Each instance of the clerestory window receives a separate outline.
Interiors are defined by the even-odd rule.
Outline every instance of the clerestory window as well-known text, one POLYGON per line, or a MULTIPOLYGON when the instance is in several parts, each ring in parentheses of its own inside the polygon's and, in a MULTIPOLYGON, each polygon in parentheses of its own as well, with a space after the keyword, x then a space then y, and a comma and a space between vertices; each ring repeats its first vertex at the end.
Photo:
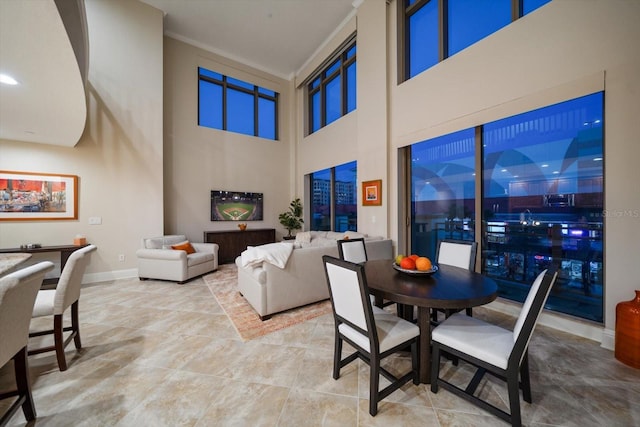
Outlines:
POLYGON ((398 30, 399 51, 400 59, 399 82, 405 81, 470 46, 514 21, 551 1, 552 0, 398 0, 399 25, 398 30))
POLYGON ((307 86, 308 134, 313 133, 350 112, 356 108, 356 46, 355 35, 325 62, 329 63, 312 75, 307 86))
POLYGON ((198 72, 199 89, 198 102, 198 125, 211 128, 276 140, 278 139, 278 93, 270 90, 199 67, 198 72))

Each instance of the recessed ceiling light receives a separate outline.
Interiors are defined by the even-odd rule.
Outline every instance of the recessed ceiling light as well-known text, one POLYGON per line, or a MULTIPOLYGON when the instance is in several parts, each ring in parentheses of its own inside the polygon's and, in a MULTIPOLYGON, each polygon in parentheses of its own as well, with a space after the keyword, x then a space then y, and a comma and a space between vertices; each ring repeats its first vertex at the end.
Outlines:
POLYGON ((597 157, 592 160, 594 161, 601 161, 604 159, 601 157, 597 157))
POLYGON ((501 172, 507 172, 507 169, 501 169, 501 172))
POLYGON ((557 171, 553 171, 553 174, 558 174, 561 172, 557 171))
POLYGON ((547 164, 542 164, 541 166, 542 168, 546 168, 550 166, 547 164))
POLYGON ((18 83, 14 78, 9 75, 0 73, 0 83, 1 83, 9 85, 17 85, 18 83))

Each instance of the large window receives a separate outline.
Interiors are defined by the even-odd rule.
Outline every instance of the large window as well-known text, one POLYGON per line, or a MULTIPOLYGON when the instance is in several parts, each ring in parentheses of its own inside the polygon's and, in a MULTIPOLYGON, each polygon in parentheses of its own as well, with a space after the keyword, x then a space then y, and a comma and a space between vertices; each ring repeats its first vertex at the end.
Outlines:
POLYGON ((199 67, 199 105, 198 124, 202 126, 270 139, 278 140, 277 112, 278 108, 278 93, 270 90, 199 67))
POLYGON ((356 161, 315 172, 310 174, 311 208, 311 230, 318 231, 357 231, 357 163, 356 161))
POLYGON ((332 57, 327 66, 312 76, 307 86, 308 100, 308 133, 310 134, 331 123, 356 108, 356 44, 355 39, 350 39, 346 46, 338 50, 337 54, 332 57))
POLYGON ((486 225, 483 245, 482 272, 498 280, 500 296, 522 302, 526 297, 529 286, 539 272, 553 263, 560 268, 559 278, 548 300, 547 307, 565 313, 602 322, 603 266, 603 93, 598 93, 486 124, 483 128, 483 172, 484 178, 483 221, 486 225))
POLYGON ((527 14, 549 2, 551 0, 404 0, 398 2, 399 6, 398 12, 401 17, 401 24, 399 28, 399 34, 401 62, 400 81, 409 79, 504 27, 514 20, 527 14))
POLYGON ((531 284, 540 271, 554 264, 561 273, 548 300, 548 309, 603 323, 603 208, 604 190, 603 93, 600 92, 503 119, 476 127, 415 144, 410 147, 411 161, 411 251, 423 255, 434 256, 438 240, 449 238, 479 241, 482 273, 497 280, 500 297, 523 302, 531 284), (482 188, 480 213, 475 210, 475 188, 482 188), (475 167, 478 157, 483 165, 479 172, 475 167))

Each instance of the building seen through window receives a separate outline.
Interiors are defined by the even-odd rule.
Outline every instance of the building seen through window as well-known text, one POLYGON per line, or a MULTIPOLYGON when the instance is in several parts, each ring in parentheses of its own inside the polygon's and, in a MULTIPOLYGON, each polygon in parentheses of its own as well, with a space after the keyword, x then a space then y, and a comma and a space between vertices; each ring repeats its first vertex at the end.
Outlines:
POLYGON ((336 231, 340 232, 350 230, 357 231, 357 162, 353 161, 345 164, 315 172, 310 175, 311 207, 311 230, 318 231, 336 231))
POLYGON ((411 148, 412 215, 411 228, 412 251, 433 256, 439 240, 449 238, 480 241, 481 272, 496 280, 502 297, 522 302, 537 274, 552 265, 559 267, 560 274, 546 307, 552 310, 603 323, 603 212, 604 186, 603 93, 599 92, 415 144, 411 148), (474 194, 479 179, 482 183, 483 195, 474 194), (482 160, 482 170, 476 172, 475 165, 478 155, 482 160), (481 213, 475 210, 477 196, 481 198, 481 213))

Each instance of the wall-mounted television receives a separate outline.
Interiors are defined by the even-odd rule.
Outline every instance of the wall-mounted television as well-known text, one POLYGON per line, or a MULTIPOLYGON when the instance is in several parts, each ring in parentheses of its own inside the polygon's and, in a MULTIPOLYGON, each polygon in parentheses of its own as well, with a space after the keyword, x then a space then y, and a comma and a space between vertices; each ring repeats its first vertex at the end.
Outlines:
POLYGON ((211 190, 211 221, 258 221, 263 220, 263 193, 211 190))

